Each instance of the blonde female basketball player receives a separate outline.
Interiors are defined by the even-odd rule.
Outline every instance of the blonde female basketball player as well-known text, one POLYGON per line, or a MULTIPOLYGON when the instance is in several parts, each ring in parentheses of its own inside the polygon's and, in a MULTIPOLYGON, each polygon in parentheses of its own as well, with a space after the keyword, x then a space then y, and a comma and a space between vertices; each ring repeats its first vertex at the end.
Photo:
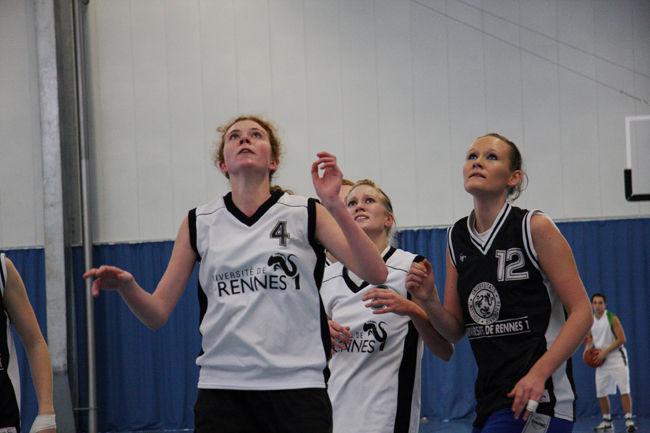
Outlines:
POLYGON ((389 246, 390 233, 394 223, 392 204, 387 195, 370 180, 363 180, 356 183, 347 195, 347 208, 354 220, 369 237, 382 255, 388 269, 388 277, 385 283, 377 285, 368 283, 340 263, 331 264, 326 270, 321 293, 326 313, 331 317, 330 330, 333 337, 334 352, 329 365, 332 373, 327 387, 333 405, 334 433, 390 433, 394 432, 417 433, 420 419, 420 369, 424 342, 434 354, 445 360, 450 360, 454 347, 435 331, 421 307, 410 299, 405 287, 405 280, 412 263, 422 261, 423 257, 389 246))
POLYGON ((464 188, 474 199, 474 208, 470 215, 456 222, 448 232, 447 269, 444 307, 440 304, 433 279, 433 272, 428 264, 414 264, 407 281, 407 289, 421 302, 435 328, 453 344, 467 334, 479 369, 475 390, 477 405, 473 433, 569 432, 573 429, 575 395, 569 359, 588 331, 592 322, 589 300, 578 273, 570 247, 553 222, 540 211, 520 209, 511 205, 508 199, 519 196, 525 175, 522 169, 522 158, 515 144, 499 134, 489 134, 477 139, 468 150, 463 168, 464 188))

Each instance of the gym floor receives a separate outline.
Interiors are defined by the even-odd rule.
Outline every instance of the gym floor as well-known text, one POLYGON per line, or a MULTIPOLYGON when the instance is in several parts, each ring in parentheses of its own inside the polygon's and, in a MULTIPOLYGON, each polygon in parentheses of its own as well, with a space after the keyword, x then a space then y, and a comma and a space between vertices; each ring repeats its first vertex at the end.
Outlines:
MULTIPOLYGON (((422 420, 420 426, 419 433, 471 433, 471 423, 473 418, 444 421, 438 421, 422 420)), ((594 417, 590 418, 582 418, 577 420, 572 433, 594 433, 593 427, 599 424, 601 420, 600 417, 594 417)), ((635 417, 634 420, 637 427, 637 433, 650 433, 650 417, 635 417)), ((613 423, 616 433, 621 433, 625 432, 623 418, 614 418, 613 423)))

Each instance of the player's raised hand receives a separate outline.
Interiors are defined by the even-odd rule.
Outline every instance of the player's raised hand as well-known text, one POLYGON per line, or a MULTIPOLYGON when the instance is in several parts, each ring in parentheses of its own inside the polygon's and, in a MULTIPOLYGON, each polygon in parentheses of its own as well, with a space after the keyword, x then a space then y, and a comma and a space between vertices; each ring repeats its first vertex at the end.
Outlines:
POLYGON ((439 302, 439 298, 435 284, 433 268, 429 261, 425 259, 423 262, 412 263, 412 264, 406 279, 405 285, 407 290, 417 299, 423 303, 428 301, 435 300, 439 302))
POLYGON ((326 152, 320 152, 316 154, 318 158, 312 165, 311 171, 313 184, 316 192, 323 202, 325 206, 333 200, 341 200, 339 196, 343 175, 339 167, 335 156, 326 152), (323 170, 322 177, 318 170, 323 170))

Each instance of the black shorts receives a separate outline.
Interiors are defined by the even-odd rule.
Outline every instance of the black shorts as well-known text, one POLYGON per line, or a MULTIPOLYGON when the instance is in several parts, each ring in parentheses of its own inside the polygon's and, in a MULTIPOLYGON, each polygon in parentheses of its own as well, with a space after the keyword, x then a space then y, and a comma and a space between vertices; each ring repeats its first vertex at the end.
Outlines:
POLYGON ((194 433, 332 433, 332 408, 326 389, 309 388, 307 389, 260 391, 224 390, 199 389, 196 403, 194 407, 195 426, 194 433))

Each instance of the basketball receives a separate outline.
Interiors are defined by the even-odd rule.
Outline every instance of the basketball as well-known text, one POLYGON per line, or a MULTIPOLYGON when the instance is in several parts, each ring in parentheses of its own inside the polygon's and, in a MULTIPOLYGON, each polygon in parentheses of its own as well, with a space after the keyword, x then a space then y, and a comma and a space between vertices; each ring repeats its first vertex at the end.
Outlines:
POLYGON ((596 356, 599 352, 599 349, 592 348, 587 351, 583 353, 583 359, 586 364, 594 368, 599 366, 602 365, 602 362, 598 363, 596 361, 596 356))

